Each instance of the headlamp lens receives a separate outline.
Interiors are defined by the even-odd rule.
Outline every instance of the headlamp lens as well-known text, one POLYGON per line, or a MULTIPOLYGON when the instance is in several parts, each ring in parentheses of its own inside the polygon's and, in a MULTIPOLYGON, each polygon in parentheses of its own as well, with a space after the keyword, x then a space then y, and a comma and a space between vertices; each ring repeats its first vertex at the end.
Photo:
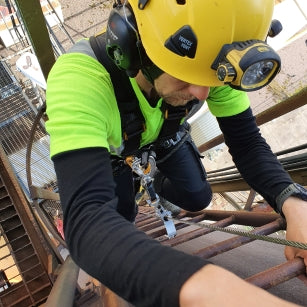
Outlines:
POLYGON ((212 69, 216 70, 217 78, 225 84, 228 84, 232 87, 240 90, 249 91, 257 90, 270 83, 279 71, 280 69, 280 58, 276 52, 263 41, 255 40, 247 40, 249 41, 235 42, 231 44, 225 44, 211 66, 212 69))
POLYGON ((241 82, 242 85, 248 87, 253 85, 262 84, 263 82, 264 81, 269 80, 275 66, 273 61, 269 60, 263 60, 263 61, 255 63, 248 68, 243 75, 241 82))

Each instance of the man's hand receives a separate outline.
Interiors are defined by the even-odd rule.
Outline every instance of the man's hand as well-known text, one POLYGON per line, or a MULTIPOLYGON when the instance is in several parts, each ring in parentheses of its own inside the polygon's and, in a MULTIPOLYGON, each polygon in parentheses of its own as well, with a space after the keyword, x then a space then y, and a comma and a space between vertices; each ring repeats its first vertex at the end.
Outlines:
POLYGON ((181 307, 215 307, 220 306, 235 307, 239 306, 260 307, 293 307, 298 305, 285 301, 273 295, 266 291, 247 282, 230 272, 218 266, 210 264, 205 266, 194 274, 186 281, 181 289, 179 298, 181 307))
MULTIPOLYGON (((237 306, 239 305, 253 307, 260 306, 264 307, 269 306, 273 306, 288 307, 297 305, 284 301, 264 290, 246 282, 232 273, 220 267, 213 265, 207 265, 197 272, 188 279, 183 286, 180 292, 180 307, 196 307, 237 306)), ((307 244, 307 202, 294 197, 289 197, 285 202, 282 209, 287 222, 287 228, 286 237, 288 240, 295 241, 307 244)), ((286 259, 291 260, 296 257, 302 258, 307 268, 307 250, 286 246, 285 251, 286 259)), ((307 277, 300 277, 307 284, 307 277)))
MULTIPOLYGON (((294 197, 289 197, 284 203, 282 209, 286 219, 287 223, 286 239, 303 243, 307 244, 307 202, 294 197)), ((303 258, 306 266, 306 275, 307 273, 307 250, 304 250, 292 247, 286 246, 285 251, 286 259, 291 260, 295 257, 299 257, 303 258)), ((307 278, 305 278, 306 283, 307 278)))

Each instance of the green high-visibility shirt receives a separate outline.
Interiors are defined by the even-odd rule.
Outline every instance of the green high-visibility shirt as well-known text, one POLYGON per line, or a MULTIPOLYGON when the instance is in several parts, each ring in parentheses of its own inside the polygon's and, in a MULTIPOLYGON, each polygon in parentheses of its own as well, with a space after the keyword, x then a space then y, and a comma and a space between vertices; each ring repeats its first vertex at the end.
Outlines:
MULTIPOLYGON (((74 52, 61 55, 51 70, 48 77, 46 97, 48 121, 46 123, 46 129, 50 136, 50 151, 51 157, 61 152, 90 147, 106 147, 111 153, 120 154, 122 147, 122 136, 120 115, 110 77, 105 68, 93 57, 80 52, 74 52)), ((249 99, 245 92, 235 90, 227 86, 211 88, 207 100, 208 106, 213 115, 220 117, 235 115, 249 108, 249 99)), ((154 108, 150 105, 133 78, 129 78, 136 94, 145 120, 146 130, 142 133, 141 146, 154 142, 158 136, 164 120, 160 107, 162 103, 161 98, 154 108)))

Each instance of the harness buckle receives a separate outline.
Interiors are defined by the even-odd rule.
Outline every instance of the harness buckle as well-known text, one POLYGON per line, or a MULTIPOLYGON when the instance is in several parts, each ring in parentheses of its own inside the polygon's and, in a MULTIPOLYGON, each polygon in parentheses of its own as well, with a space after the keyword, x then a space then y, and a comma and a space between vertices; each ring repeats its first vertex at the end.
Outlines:
POLYGON ((141 164, 141 158, 134 156, 129 156, 125 159, 125 163, 130 166, 133 172, 137 174, 140 178, 140 182, 142 187, 143 187, 147 194, 148 198, 146 202, 150 206, 155 207, 155 211, 157 216, 163 221, 166 231, 168 238, 173 238, 176 234, 176 229, 173 220, 169 219, 171 216, 171 212, 165 209, 161 204, 160 199, 158 195, 155 191, 153 184, 153 172, 155 172, 156 165, 153 156, 150 156, 148 160, 148 164, 151 164, 150 168, 151 172, 147 173, 147 167, 145 170, 141 164))
POLYGON ((181 134, 178 132, 176 132, 175 137, 168 139, 164 141, 162 141, 160 145, 166 149, 172 147, 170 146, 175 146, 182 138, 181 134))

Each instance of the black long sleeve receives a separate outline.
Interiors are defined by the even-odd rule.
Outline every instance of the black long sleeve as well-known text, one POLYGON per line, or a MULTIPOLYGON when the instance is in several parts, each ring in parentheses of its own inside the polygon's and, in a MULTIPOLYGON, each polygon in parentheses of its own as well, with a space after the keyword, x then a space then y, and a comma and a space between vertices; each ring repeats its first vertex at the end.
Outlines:
POLYGON ((264 138, 262 137, 258 128, 254 117, 250 108, 239 114, 234 116, 217 118, 220 128, 224 135, 225 142, 228 147, 233 160, 239 171, 248 184, 256 191, 263 196, 274 209, 277 210, 275 200, 281 191, 293 182, 288 174, 279 162, 264 138))
POLYGON ((64 217, 64 227, 65 237, 72 257, 77 264, 83 269, 122 297, 136 306, 166 306, 179 306, 179 291, 184 282, 194 273, 209 262, 162 245, 156 241, 148 238, 143 232, 139 231, 116 211, 117 200, 114 190, 115 186, 108 152, 103 148, 90 148, 73 151, 57 155, 53 159, 57 176, 64 217))

